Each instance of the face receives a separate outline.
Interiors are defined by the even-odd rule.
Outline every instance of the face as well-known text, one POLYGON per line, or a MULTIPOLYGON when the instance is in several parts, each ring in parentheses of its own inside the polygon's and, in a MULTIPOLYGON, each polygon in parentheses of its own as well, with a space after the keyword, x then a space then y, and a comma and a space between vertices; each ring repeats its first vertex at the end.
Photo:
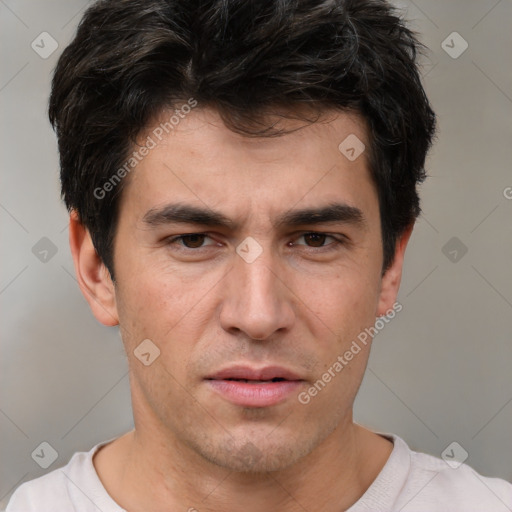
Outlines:
MULTIPOLYGON (((269 138, 247 138, 227 130, 215 111, 197 109, 188 114, 173 131, 159 139, 147 132, 157 143, 131 172, 123 192, 114 255, 116 279, 112 302, 103 304, 119 322, 130 365, 133 406, 136 428, 159 433, 205 460, 234 471, 266 471, 286 468, 318 447, 329 435, 350 423, 353 402, 364 373, 370 344, 358 343, 359 352, 352 347, 359 334, 393 306, 398 286, 400 260, 382 277, 382 244, 377 193, 370 176, 365 152, 352 162, 337 148, 351 133, 369 147, 364 124, 356 115, 334 114, 327 119, 284 136, 269 138), (143 364, 135 355, 142 341, 147 364, 143 364), (352 348, 352 358, 343 357, 352 348)), ((298 124, 292 120, 281 122, 286 129, 298 124)))

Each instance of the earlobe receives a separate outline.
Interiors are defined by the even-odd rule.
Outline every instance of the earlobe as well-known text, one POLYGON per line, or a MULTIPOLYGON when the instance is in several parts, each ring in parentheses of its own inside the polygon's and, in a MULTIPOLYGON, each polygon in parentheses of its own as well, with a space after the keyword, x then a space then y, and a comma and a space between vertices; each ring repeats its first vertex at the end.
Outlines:
POLYGON ((94 315, 99 322, 107 326, 114 326, 119 324, 116 302, 115 288, 108 270, 99 257, 95 249, 89 232, 79 220, 76 211, 72 211, 70 215, 69 234, 69 241, 78 283, 83 294, 87 301, 94 315))
POLYGON ((381 316, 385 315, 392 309, 396 301, 401 281, 404 257, 406 248, 414 227, 414 221, 410 226, 406 228, 398 240, 397 240, 394 259, 391 265, 387 270, 382 278, 381 285, 381 290, 377 310, 377 316, 381 316))

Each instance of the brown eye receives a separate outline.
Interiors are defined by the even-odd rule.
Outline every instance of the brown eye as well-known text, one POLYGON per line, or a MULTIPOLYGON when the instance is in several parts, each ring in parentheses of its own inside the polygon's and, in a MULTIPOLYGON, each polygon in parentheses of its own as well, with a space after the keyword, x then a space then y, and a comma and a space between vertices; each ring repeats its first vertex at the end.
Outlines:
POLYGON ((204 241, 206 235, 202 234, 191 234, 187 235, 182 235, 180 238, 184 246, 188 248, 199 248, 203 245, 204 241))
POLYGON ((218 242, 206 233, 187 233, 165 239, 165 246, 171 253, 171 255, 184 261, 201 261, 218 254, 219 249, 224 245, 218 242))
POLYGON ((307 232, 302 234, 293 242, 289 242, 287 246, 297 246, 303 249, 320 249, 317 251, 308 251, 310 252, 321 253, 319 252, 325 253, 331 251, 339 250, 344 244, 343 239, 339 239, 335 236, 326 233, 318 232, 307 232))
POLYGON ((308 233, 303 235, 306 242, 309 246, 315 247, 319 247, 323 246, 324 243, 327 236, 327 235, 320 233, 308 233))

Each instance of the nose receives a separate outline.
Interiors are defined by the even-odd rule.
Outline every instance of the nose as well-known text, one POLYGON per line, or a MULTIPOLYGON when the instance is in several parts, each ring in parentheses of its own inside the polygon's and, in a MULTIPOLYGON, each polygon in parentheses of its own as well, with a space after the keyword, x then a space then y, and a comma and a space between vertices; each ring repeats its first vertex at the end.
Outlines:
POLYGON ((284 271, 268 250, 263 251, 258 258, 250 263, 235 254, 234 266, 226 277, 225 287, 220 314, 220 322, 223 329, 233 334, 242 332, 249 338, 255 340, 266 340, 278 331, 284 331, 292 326, 295 317, 293 295, 290 289, 285 285, 286 279, 284 271))

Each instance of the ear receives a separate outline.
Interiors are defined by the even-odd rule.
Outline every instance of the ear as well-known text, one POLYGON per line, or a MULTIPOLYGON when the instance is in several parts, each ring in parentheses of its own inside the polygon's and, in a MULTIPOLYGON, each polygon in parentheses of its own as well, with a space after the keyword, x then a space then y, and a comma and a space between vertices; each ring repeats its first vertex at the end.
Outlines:
POLYGON ((119 324, 115 296, 115 288, 108 270, 97 254, 88 230, 79 222, 77 211, 72 211, 70 215, 69 234, 69 241, 78 283, 83 294, 87 301, 94 315, 99 322, 107 326, 114 326, 119 324))
POLYGON ((414 227, 414 221, 410 226, 405 229, 403 233, 397 241, 395 252, 394 259, 391 265, 386 271, 381 282, 381 288, 377 311, 377 316, 383 316, 392 308, 396 301, 400 285, 405 251, 414 227))

